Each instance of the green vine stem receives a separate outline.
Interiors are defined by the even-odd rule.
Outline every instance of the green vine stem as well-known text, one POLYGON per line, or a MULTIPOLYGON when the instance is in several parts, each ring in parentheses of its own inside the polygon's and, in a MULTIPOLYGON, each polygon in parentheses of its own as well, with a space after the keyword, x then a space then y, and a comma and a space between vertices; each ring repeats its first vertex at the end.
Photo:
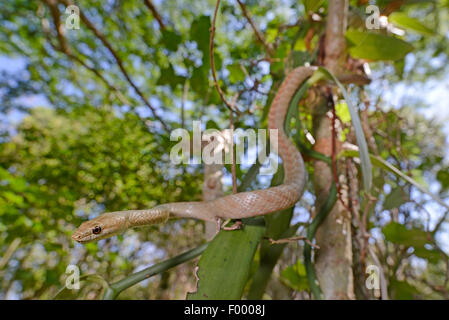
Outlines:
MULTIPOLYGON (((297 133, 295 139, 298 148, 303 155, 325 162, 330 166, 332 166, 332 159, 324 154, 308 148, 306 145, 301 142, 299 133, 301 129, 299 121, 299 116, 297 107, 300 100, 311 85, 320 80, 324 76, 321 74, 315 74, 306 82, 301 85, 290 102, 290 104, 286 118, 285 125, 285 130, 288 134, 290 131, 290 118, 296 118, 297 133)), ((337 199, 337 190, 335 182, 333 180, 329 194, 329 195, 325 203, 307 228, 307 238, 310 242, 314 239, 316 231, 332 209, 337 199)), ((304 263, 306 270, 307 277, 310 289, 316 300, 320 300, 322 297, 322 293, 319 285, 317 281, 314 267, 311 256, 312 248, 310 244, 306 242, 304 246, 304 263)))
POLYGON ((121 292, 126 289, 142 281, 176 266, 191 260, 197 257, 202 254, 207 247, 209 243, 205 243, 197 247, 172 258, 156 264, 152 266, 135 273, 119 281, 114 283, 107 287, 103 296, 103 300, 112 300, 116 299, 121 292))
MULTIPOLYGON (((333 182, 330 189, 329 196, 326 200, 325 204, 323 205, 318 213, 309 226, 307 232, 307 238, 309 241, 313 241, 315 234, 317 230, 320 225, 324 220, 333 207, 337 199, 337 191, 335 182, 333 182)), ((306 270, 309 286, 316 300, 320 300, 322 297, 322 293, 320 288, 317 282, 314 268, 311 257, 311 247, 309 243, 305 242, 304 247, 304 262, 306 270)))

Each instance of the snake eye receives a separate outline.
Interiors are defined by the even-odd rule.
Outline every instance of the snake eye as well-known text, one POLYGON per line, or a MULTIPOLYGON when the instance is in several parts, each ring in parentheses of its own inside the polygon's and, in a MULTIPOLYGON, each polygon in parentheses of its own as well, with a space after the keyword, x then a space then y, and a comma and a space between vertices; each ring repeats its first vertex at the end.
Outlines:
POLYGON ((101 229, 102 230, 100 226, 95 226, 92 230, 93 234, 97 234, 101 233, 101 229))

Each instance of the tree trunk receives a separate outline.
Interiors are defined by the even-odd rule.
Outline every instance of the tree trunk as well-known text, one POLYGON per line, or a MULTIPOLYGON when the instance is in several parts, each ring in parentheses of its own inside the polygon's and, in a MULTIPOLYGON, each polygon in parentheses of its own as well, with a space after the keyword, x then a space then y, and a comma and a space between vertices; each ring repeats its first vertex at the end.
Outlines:
MULTIPOLYGON (((202 191, 203 201, 209 201, 223 196, 223 188, 222 181, 224 164, 204 164, 204 179, 202 191)), ((208 221, 205 221, 205 237, 208 241, 214 238, 216 234, 217 230, 217 223, 208 221)), ((203 141, 202 148, 203 148, 208 144, 203 141)))
MULTIPOLYGON (((334 207, 318 230, 316 236, 317 243, 320 248, 316 253, 315 266, 318 279, 325 299, 354 299, 352 264, 351 215, 338 200, 334 207)), ((336 76, 342 73, 345 61, 345 41, 344 34, 346 27, 348 5, 347 0, 330 0, 329 4, 324 46, 324 65, 336 76)), ((316 141, 314 149, 328 156, 332 155, 332 115, 329 108, 328 95, 323 87, 318 97, 313 112, 313 120, 314 134, 316 141)), ((314 161, 314 182, 316 198, 316 209, 317 213, 328 196, 333 177, 332 170, 327 164, 321 161, 314 161)))

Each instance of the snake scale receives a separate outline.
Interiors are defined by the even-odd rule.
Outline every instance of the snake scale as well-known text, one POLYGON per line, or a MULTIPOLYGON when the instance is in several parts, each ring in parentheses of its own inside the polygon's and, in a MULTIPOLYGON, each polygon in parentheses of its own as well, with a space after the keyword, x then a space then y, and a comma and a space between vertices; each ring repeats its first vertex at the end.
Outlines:
POLYGON ((150 209, 121 211, 105 213, 91 220, 82 223, 72 236, 75 241, 85 243, 110 237, 123 232, 128 229, 165 222, 169 217, 192 218, 208 221, 215 221, 219 218, 224 219, 240 219, 263 215, 291 207, 301 198, 304 190, 306 177, 304 164, 301 154, 293 143, 287 136, 284 130, 284 122, 290 101, 297 90, 304 81, 312 75, 315 70, 313 67, 297 67, 291 71, 283 81, 272 102, 268 117, 268 129, 278 129, 278 154, 283 161, 284 171, 284 179, 283 184, 265 189, 243 192, 225 196, 211 201, 187 202, 179 202, 162 204, 150 209))

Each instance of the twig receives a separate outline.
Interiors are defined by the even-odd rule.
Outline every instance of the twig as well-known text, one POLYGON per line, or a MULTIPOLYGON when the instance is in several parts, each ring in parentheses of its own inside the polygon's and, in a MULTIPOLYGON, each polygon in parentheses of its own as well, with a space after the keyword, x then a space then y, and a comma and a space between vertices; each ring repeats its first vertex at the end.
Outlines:
POLYGON ((21 243, 22 239, 20 238, 15 238, 10 244, 7 249, 4 253, 2 258, 0 260, 0 269, 2 269, 8 263, 10 259, 21 243))
POLYGON ((335 123, 336 121, 336 112, 334 100, 332 96, 332 93, 330 91, 328 98, 329 103, 331 104, 332 118, 331 124, 332 128, 331 127, 332 135, 332 147, 331 145, 332 150, 331 154, 332 164, 332 170, 333 178, 337 188, 337 194, 339 202, 341 203, 348 212, 352 212, 351 211, 348 205, 344 202, 341 190, 341 187, 338 178, 337 166, 336 157, 336 134, 337 136, 335 123))
POLYGON ((222 229, 226 231, 231 231, 238 230, 242 229, 243 225, 243 224, 242 220, 238 219, 236 219, 234 224, 232 226, 228 227, 224 226, 227 224, 223 224, 223 225, 222 229))
POLYGON ((432 233, 434 235, 438 232, 440 228, 443 224, 445 222, 447 222, 447 218, 449 213, 449 210, 446 210, 445 214, 444 212, 443 214, 436 224, 432 233))
POLYGON ((220 4, 220 0, 217 0, 214 12, 214 14, 210 31, 210 48, 209 46, 210 60, 211 70, 214 81, 214 84, 218 92, 221 99, 224 103, 227 108, 231 111, 231 113, 235 112, 238 113, 238 110, 233 108, 231 104, 227 101, 221 88, 218 82, 217 76, 216 73, 214 57, 214 44, 215 30, 216 20, 218 9, 220 4))
POLYGON ((161 30, 165 30, 166 28, 165 24, 163 23, 161 15, 159 13, 153 4, 150 0, 144 0, 144 2, 147 7, 152 13, 154 17, 157 21, 159 25, 161 30))
MULTIPOLYGON (((104 35, 98 30, 84 14, 80 9, 79 14, 81 19, 86 25, 103 44, 108 50, 114 58, 119 68, 127 81, 135 91, 144 103, 151 111, 153 115, 161 124, 164 130, 168 133, 171 132, 169 128, 165 123, 157 114, 155 109, 146 98, 138 87, 134 82, 125 68, 123 62, 104 35)), ((64 4, 68 6, 72 4, 72 0, 61 0, 64 4)))
POLYGON ((317 245, 312 243, 307 237, 303 236, 295 236, 297 237, 293 237, 275 240, 271 238, 268 238, 270 244, 281 244, 299 241, 300 240, 304 241, 312 247, 316 249, 320 249, 321 248, 317 245))
MULTIPOLYGON (((230 114, 230 128, 231 134, 230 132, 231 146, 230 145, 231 153, 231 168, 232 178, 233 194, 235 194, 238 192, 237 189, 236 167, 236 162, 234 150, 234 117, 232 111, 230 114)), ((237 93, 233 99, 231 107, 232 106, 233 108, 238 97, 237 93)))
MULTIPOLYGON (((49 37, 48 38, 50 44, 54 49, 63 53, 67 55, 69 59, 73 60, 78 63, 91 72, 101 80, 109 89, 115 93, 120 102, 126 105, 130 105, 130 103, 117 87, 108 82, 106 78, 96 69, 90 66, 79 57, 74 54, 71 50, 63 34, 62 34, 60 17, 55 3, 51 1, 44 0, 48 6, 54 23, 57 34, 57 38, 59 43, 59 47, 54 45, 49 37)), ((49 35, 50 31, 43 23, 43 27, 45 35, 49 35)))
POLYGON ((248 21, 252 28, 257 38, 264 46, 270 56, 273 55, 273 50, 271 46, 267 43, 262 33, 260 32, 255 24, 252 19, 244 4, 239 0, 237 0, 238 3, 244 15, 248 21))
POLYGON ((183 92, 181 104, 181 128, 183 128, 184 130, 185 124, 185 103, 187 99, 187 96, 189 84, 187 80, 184 82, 183 91, 183 92))

